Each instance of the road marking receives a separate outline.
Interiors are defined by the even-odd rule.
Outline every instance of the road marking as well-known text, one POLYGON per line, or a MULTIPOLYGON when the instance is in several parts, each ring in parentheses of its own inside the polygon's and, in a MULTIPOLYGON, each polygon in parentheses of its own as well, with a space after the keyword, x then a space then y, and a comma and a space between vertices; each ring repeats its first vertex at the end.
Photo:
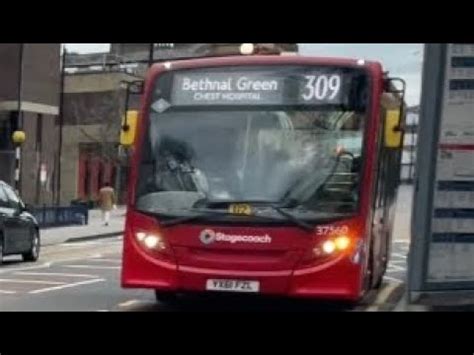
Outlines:
MULTIPOLYGON (((55 265, 56 265, 68 262, 82 261, 90 259, 92 256, 103 255, 105 254, 90 254, 88 250, 84 255, 67 258, 59 259, 55 259, 54 262, 50 262, 46 263, 50 266, 54 264, 55 265)), ((106 254, 111 256, 116 255, 120 252, 116 251, 110 251, 106 253, 106 254)), ((55 257, 54 254, 51 256, 55 257)))
POLYGON ((70 243, 64 242, 66 243, 61 243, 60 246, 76 247, 94 245, 101 244, 101 242, 99 241, 85 241, 81 242, 76 242, 70 243))
POLYGON ((391 271, 406 271, 406 267, 401 267, 392 263, 388 266, 389 271, 391 268, 391 271))
POLYGON ((108 242, 102 241, 87 241, 89 242, 84 242, 64 243, 59 244, 57 245, 61 247, 72 248, 80 248, 84 247, 93 246, 115 245, 119 245, 123 244, 119 241, 106 241, 108 242))
POLYGON ((15 275, 34 276, 49 276, 68 277, 89 278, 97 278, 98 276, 99 275, 82 274, 62 273, 34 272, 16 272, 15 275))
POLYGON ((97 261, 101 262, 116 263, 120 263, 123 261, 120 259, 113 259, 97 258, 90 258, 92 259, 88 259, 88 261, 97 261))
POLYGON ((392 260, 391 259, 390 264, 400 264, 404 266, 408 265, 407 264, 407 261, 405 260, 400 259, 396 260, 392 260))
POLYGON ((136 304, 142 302, 142 301, 134 299, 133 300, 129 300, 125 302, 118 304, 118 307, 123 308, 135 305, 136 304))
MULTIPOLYGON (((69 262, 85 261, 90 259, 90 255, 85 255, 83 256, 70 258, 64 259, 58 259, 54 261, 54 264, 56 266, 63 266, 59 264, 61 264, 69 262)), ((115 255, 114 251, 108 254, 110 254, 115 255)), ((51 261, 49 266, 51 266, 53 264, 51 261)))
POLYGON ((0 294, 16 294, 16 291, 0 290, 0 294))
POLYGON ((375 300, 373 305, 367 308, 366 311, 377 311, 380 305, 383 305, 390 296, 391 294, 399 285, 394 283, 390 283, 392 284, 389 284, 384 288, 382 290, 379 294, 375 300))
POLYGON ((106 280, 102 278, 100 279, 89 280, 85 281, 67 284, 60 286, 46 288, 34 290, 29 292, 31 294, 36 294, 53 291, 80 286, 83 285, 107 281, 106 280))
POLYGON ((392 253, 392 257, 393 256, 405 259, 407 258, 407 256, 402 254, 396 253, 392 253))
POLYGON ((109 266, 91 265, 64 265, 64 267, 71 268, 75 268, 94 269, 115 270, 119 270, 122 268, 119 266, 109 266))
POLYGON ((393 269, 392 271, 398 272, 404 270, 402 271, 406 270, 407 266, 405 264, 399 265, 401 264, 397 264, 391 263, 388 267, 388 269, 394 268, 393 269))
POLYGON ((17 268, 5 268, 4 270, 0 270, 0 274, 17 271, 30 270, 35 270, 39 269, 48 268, 50 267, 52 263, 50 262, 48 262, 38 266, 23 267, 17 268))
POLYGON ((405 281, 389 276, 384 276, 384 279, 389 280, 394 282, 403 284, 404 282, 405 281))
POLYGON ((0 279, 0 283, 16 283, 35 284, 41 284, 48 285, 46 284, 55 285, 62 285, 66 284, 64 282, 48 281, 31 280, 13 279, 0 279))
POLYGON ((110 312, 110 310, 96 310, 96 312, 110 312))

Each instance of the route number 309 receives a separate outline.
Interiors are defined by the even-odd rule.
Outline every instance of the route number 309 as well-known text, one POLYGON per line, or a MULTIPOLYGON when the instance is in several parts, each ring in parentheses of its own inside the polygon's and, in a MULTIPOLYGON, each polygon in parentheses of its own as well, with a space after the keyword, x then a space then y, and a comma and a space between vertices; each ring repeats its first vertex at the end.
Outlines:
POLYGON ((318 100, 333 100, 340 94, 341 90, 341 75, 308 75, 304 77, 308 80, 307 81, 302 97, 305 101, 318 100))
POLYGON ((340 234, 346 234, 350 231, 349 230, 348 226, 317 226, 317 227, 316 231, 317 235, 340 234))

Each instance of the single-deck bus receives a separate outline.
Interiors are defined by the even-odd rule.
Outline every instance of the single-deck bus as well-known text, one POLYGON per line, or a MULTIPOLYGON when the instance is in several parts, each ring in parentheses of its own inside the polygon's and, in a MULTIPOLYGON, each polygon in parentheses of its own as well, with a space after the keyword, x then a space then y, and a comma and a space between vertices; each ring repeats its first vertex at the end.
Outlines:
POLYGON ((404 115, 404 90, 397 90, 380 63, 362 60, 272 55, 250 55, 213 58, 202 58, 155 64, 148 72, 143 91, 142 104, 138 117, 123 135, 132 145, 133 154, 123 253, 122 287, 153 289, 158 301, 171 301, 182 292, 238 292, 358 302, 369 290, 380 287, 389 256, 395 200, 399 177, 404 115))

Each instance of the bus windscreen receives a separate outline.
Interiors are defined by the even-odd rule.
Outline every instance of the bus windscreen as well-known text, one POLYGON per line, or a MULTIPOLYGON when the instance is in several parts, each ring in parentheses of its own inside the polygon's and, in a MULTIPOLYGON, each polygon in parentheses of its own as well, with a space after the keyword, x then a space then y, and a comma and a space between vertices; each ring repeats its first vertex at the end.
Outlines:
POLYGON ((280 204, 300 218, 314 220, 322 216, 355 213, 358 208, 360 179, 369 82, 366 73, 353 68, 266 66, 262 67, 190 69, 162 74, 156 81, 148 113, 147 128, 143 144, 136 199, 136 206, 139 210, 181 217, 198 206, 200 201, 208 201, 206 207, 233 202, 252 201, 259 213, 277 218, 278 214, 265 204, 280 204))

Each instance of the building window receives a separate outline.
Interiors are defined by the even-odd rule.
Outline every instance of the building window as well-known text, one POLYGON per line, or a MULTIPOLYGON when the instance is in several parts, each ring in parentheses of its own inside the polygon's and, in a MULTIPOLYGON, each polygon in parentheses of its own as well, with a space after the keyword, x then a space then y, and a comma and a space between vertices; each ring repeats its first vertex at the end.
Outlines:
POLYGON ((0 118, 0 150, 9 150, 13 149, 12 135, 14 131, 18 129, 18 116, 17 112, 13 111, 6 117, 0 118))

